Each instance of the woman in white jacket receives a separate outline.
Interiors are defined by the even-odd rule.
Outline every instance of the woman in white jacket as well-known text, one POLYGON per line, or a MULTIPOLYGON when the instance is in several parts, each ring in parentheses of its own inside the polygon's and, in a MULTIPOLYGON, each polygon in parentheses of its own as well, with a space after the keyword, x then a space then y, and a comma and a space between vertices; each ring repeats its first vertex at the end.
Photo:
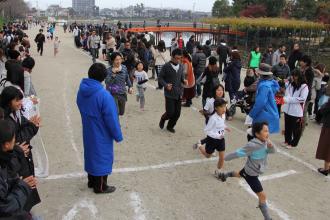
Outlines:
POLYGON ((304 77, 300 71, 300 70, 296 69, 292 74, 292 82, 288 83, 286 87, 286 91, 285 93, 283 110, 285 114, 285 138, 284 147, 290 149, 297 146, 301 137, 302 131, 302 126, 304 122, 303 119, 303 115, 305 104, 309 91, 309 90, 304 77))
MULTIPOLYGON (((169 62, 171 58, 171 54, 170 54, 169 50, 166 49, 165 43, 162 39, 161 41, 159 41, 157 48, 152 50, 153 56, 155 60, 155 66, 157 77, 157 79, 159 75, 162 68, 165 63, 169 62)), ((158 82, 158 88, 161 89, 162 89, 162 87, 158 82)))

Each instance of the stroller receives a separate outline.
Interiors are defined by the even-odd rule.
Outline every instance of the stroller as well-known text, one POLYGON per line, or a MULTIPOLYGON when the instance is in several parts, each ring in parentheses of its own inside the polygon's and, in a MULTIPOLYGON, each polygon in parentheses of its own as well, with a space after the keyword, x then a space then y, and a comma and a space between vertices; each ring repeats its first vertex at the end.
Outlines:
POLYGON ((247 114, 251 111, 252 108, 254 103, 251 96, 253 96, 253 94, 249 94, 244 92, 245 91, 239 91, 239 92, 238 96, 233 99, 231 105, 228 110, 231 116, 234 116, 236 113, 236 108, 240 108, 241 112, 247 114))
POLYGON ((258 81, 257 77, 255 76, 246 76, 244 80, 244 84, 245 88, 244 90, 238 92, 235 98, 231 101, 231 105, 228 110, 231 116, 233 117, 236 113, 236 107, 240 108, 242 113, 249 114, 255 102, 255 97, 258 81))

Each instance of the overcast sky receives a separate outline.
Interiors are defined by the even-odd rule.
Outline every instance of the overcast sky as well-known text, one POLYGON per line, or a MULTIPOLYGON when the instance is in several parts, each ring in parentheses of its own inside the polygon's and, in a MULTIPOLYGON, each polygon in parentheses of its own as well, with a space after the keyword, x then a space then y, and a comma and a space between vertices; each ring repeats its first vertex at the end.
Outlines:
MULTIPOLYGON (((195 7, 195 11, 203 11, 210 12, 212 8, 213 4, 215 0, 96 0, 96 5, 102 8, 112 8, 125 7, 130 5, 134 5, 138 3, 144 3, 146 6, 157 7, 161 8, 162 7, 178 8, 188 10, 193 10, 193 6, 194 2, 196 3, 195 7)), ((60 4, 64 7, 72 7, 72 0, 26 0, 31 3, 34 8, 38 1, 39 8, 45 9, 51 4, 60 4)))

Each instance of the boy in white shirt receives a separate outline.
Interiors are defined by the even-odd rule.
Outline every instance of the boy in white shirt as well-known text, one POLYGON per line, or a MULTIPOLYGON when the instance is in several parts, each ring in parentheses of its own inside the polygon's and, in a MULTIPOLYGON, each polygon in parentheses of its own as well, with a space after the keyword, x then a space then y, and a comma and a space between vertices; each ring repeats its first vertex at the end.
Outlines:
POLYGON ((206 157, 206 158, 210 158, 216 149, 219 153, 219 158, 217 166, 218 169, 222 169, 224 164, 225 142, 224 136, 226 131, 230 131, 225 124, 225 118, 226 108, 227 102, 222 98, 215 98, 214 105, 215 113, 210 117, 208 122, 204 130, 207 136, 206 141, 205 147, 200 144, 195 145, 194 149, 199 149, 200 153, 206 157))

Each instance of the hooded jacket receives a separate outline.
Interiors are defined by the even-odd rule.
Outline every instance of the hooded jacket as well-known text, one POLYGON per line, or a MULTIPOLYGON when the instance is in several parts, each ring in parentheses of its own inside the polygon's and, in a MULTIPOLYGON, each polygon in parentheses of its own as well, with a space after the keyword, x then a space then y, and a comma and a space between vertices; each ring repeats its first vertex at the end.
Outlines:
POLYGON ((226 90, 227 91, 237 91, 240 87, 240 76, 242 65, 240 60, 233 60, 224 68, 223 72, 225 72, 226 76, 225 80, 226 90))
POLYGON ((296 68, 296 63, 302 58, 303 54, 300 50, 293 50, 293 51, 289 57, 288 60, 288 64, 290 68, 291 72, 292 71, 296 68))
POLYGON ((85 170, 88 174, 95 176, 104 176, 112 173, 112 167, 114 158, 113 145, 113 139, 117 142, 122 142, 123 138, 119 122, 117 110, 114 100, 110 93, 104 89, 101 83, 92 79, 83 79, 80 86, 77 97, 77 104, 81 115, 83 127, 83 140, 84 148, 85 170))
POLYGON ((245 172, 250 176, 259 176, 259 175, 264 173, 264 172, 267 167, 267 160, 268 154, 277 152, 276 151, 275 146, 268 148, 266 142, 263 142, 256 138, 254 138, 244 146, 245 147, 240 148, 234 152, 226 155, 225 157, 225 161, 229 161, 238 158, 243 157, 247 157, 247 159, 246 163, 244 167, 245 172))
POLYGON ((13 220, 18 219, 27 219, 27 212, 23 209, 31 192, 30 188, 24 181, 19 178, 17 174, 13 178, 9 173, 9 169, 11 160, 14 155, 14 152, 4 152, 0 149, 0 219, 9 219, 13 220))
POLYGON ((192 58, 192 62, 194 69, 194 73, 199 76, 204 72, 206 65, 206 57, 204 53, 202 52, 204 51, 199 51, 195 53, 192 58))
POLYGON ((278 133, 280 128, 279 121, 279 116, 277 107, 275 99, 275 95, 280 88, 278 82, 274 80, 260 80, 258 84, 257 89, 256 97, 254 106, 249 115, 253 120, 253 122, 266 122, 270 125, 269 126, 270 133, 278 133))

